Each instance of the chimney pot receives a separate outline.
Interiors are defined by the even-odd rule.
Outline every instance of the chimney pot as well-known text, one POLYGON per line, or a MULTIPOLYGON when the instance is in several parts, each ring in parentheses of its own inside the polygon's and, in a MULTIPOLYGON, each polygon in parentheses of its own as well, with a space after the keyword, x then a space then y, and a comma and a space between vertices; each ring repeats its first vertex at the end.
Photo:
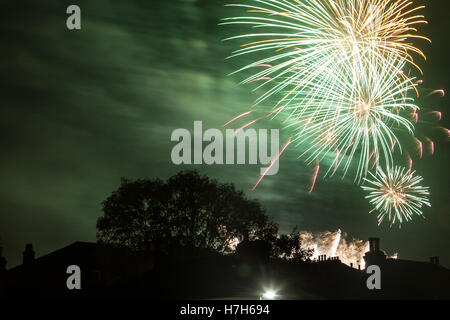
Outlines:
POLYGON ((436 265, 440 265, 439 257, 437 256, 433 257, 430 258, 430 263, 436 265))
POLYGON ((7 262, 6 258, 3 257, 3 247, 0 246, 0 272, 2 272, 6 270, 6 266, 7 262))
POLYGON ((30 264, 34 261, 35 257, 35 252, 34 252, 32 244, 26 244, 25 249, 25 250, 23 253, 23 264, 26 265, 30 264))
POLYGON ((371 252, 378 251, 380 250, 380 238, 369 238, 369 247, 371 252))

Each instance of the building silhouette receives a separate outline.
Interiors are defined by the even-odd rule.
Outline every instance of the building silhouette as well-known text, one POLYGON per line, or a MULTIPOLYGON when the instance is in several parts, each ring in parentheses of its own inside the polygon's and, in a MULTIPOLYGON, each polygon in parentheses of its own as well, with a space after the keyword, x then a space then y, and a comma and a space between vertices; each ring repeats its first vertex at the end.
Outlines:
POLYGON ((235 254, 223 255, 205 249, 176 246, 163 250, 155 243, 143 243, 138 251, 87 242, 77 242, 43 256, 37 258, 32 244, 27 244, 23 253, 23 264, 6 270, 6 260, 0 247, 0 294, 5 298, 44 297, 59 298, 107 298, 196 299, 234 297, 256 298, 260 296, 262 288, 268 284, 278 287, 281 298, 298 299, 449 299, 450 270, 440 266, 438 257, 432 257, 429 262, 422 262, 387 258, 380 246, 380 238, 369 238, 370 249, 365 255, 366 266, 375 264, 381 267, 382 290, 369 291, 366 285, 367 275, 365 271, 343 264, 337 257, 320 256, 316 262, 294 262, 269 258, 267 246, 262 241, 242 243, 235 254), (68 277, 67 268, 72 265, 80 266, 81 273, 81 290, 69 290, 66 283, 68 277))

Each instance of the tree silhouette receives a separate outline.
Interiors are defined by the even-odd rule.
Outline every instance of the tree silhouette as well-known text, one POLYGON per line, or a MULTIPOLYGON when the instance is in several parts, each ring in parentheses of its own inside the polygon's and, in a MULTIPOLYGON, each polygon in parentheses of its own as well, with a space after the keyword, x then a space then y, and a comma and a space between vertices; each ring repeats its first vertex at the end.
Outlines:
POLYGON ((233 250, 230 245, 233 241, 260 239, 273 244, 277 236, 278 226, 270 221, 259 202, 247 199, 241 191, 236 190, 233 184, 223 184, 204 176, 195 171, 183 171, 165 181, 157 179, 152 180, 144 179, 134 181, 123 179, 119 188, 102 203, 103 215, 97 220, 97 238, 99 242, 125 246, 136 249, 141 243, 153 241, 166 245, 176 245, 200 247, 214 250, 223 253, 233 250))
POLYGON ((300 234, 295 227, 290 234, 283 234, 278 237, 275 241, 273 245, 273 255, 286 260, 307 260, 311 258, 314 252, 313 248, 307 249, 303 248, 301 244, 301 238, 300 234))

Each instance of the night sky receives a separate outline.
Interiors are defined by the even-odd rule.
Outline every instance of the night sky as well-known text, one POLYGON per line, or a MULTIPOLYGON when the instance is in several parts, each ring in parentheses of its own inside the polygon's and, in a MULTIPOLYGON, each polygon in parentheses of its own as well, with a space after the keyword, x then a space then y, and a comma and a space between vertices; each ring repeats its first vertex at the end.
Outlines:
MULTIPOLYGON (((239 77, 226 76, 244 64, 242 60, 224 60, 236 47, 236 43, 222 42, 233 31, 224 26, 218 26, 220 19, 233 15, 235 9, 225 8, 222 0, 121 1, 116 0, 74 1, 15 1, 1 1, 1 44, 0 183, 0 235, 10 267, 20 263, 25 243, 32 243, 39 256, 76 241, 95 241, 95 223, 101 212, 101 202, 120 184, 120 178, 167 178, 180 170, 194 168, 222 182, 233 182, 250 197, 261 201, 274 221, 280 224, 282 231, 288 231, 295 226, 308 231, 342 230, 362 240, 375 235, 382 238, 381 246, 389 252, 398 252, 400 258, 426 260, 431 256, 440 256, 442 264, 450 268, 450 242, 449 175, 448 164, 450 149, 446 136, 429 129, 436 142, 436 155, 415 163, 415 168, 431 188, 433 208, 424 210, 426 220, 418 217, 400 229, 384 224, 379 228, 361 189, 352 183, 352 179, 319 179, 313 194, 308 193, 314 167, 305 165, 298 157, 299 151, 289 148, 281 159, 279 175, 265 178, 256 191, 250 191, 259 176, 260 165, 175 166, 170 159, 171 150, 175 143, 170 141, 171 132, 179 127, 193 131, 193 120, 202 120, 204 128, 219 128, 236 115, 249 109, 258 95, 246 87, 238 85, 239 77), (66 7, 71 4, 79 4, 82 12, 82 31, 69 31, 66 27, 66 7)), ((432 45, 420 43, 428 58, 427 62, 420 61, 425 73, 425 88, 450 90, 449 71, 449 3, 441 0, 430 0, 425 11, 429 23, 421 32, 433 40, 432 45)), ((449 98, 427 100, 435 110, 442 110, 445 118, 434 126, 450 127, 449 98)), ((257 123, 254 128, 277 128, 281 125, 276 120, 269 123, 257 123)))

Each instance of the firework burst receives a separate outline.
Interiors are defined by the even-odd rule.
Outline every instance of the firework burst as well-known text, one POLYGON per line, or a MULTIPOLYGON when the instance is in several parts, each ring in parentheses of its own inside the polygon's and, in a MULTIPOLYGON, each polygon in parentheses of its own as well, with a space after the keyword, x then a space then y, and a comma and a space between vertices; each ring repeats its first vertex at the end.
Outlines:
POLYGON ((392 58, 381 65, 376 63, 348 65, 346 69, 330 74, 341 79, 340 85, 330 90, 323 91, 319 88, 309 96, 296 97, 296 104, 285 109, 290 112, 286 121, 288 127, 293 128, 294 134, 293 143, 303 146, 301 156, 305 156, 307 161, 319 161, 330 155, 334 160, 327 173, 333 174, 342 166, 344 176, 354 158, 358 158, 357 163, 356 180, 360 181, 366 176, 368 171, 382 164, 391 166, 393 162, 392 152, 395 147, 402 151, 401 145, 395 131, 413 134, 414 127, 407 114, 412 110, 418 110, 418 106, 414 104, 413 92, 415 87, 411 79, 399 77, 403 64, 399 64, 392 58), (323 96, 321 92, 325 92, 327 96, 323 96))
MULTIPOLYGON (((422 179, 412 171, 413 157, 422 159, 425 153, 435 154, 435 143, 426 136, 416 137, 415 132, 424 115, 431 114, 434 120, 442 120, 442 113, 438 111, 419 114, 419 87, 424 81, 415 78, 422 71, 414 58, 421 57, 425 59, 423 52, 415 46, 416 40, 430 40, 418 33, 418 26, 427 23, 419 12, 424 6, 416 6, 409 0, 247 0, 247 4, 234 4, 229 6, 247 9, 247 16, 224 19, 223 24, 252 27, 253 32, 226 39, 247 41, 229 58, 245 56, 251 57, 253 62, 237 70, 233 74, 244 72, 248 74, 241 84, 255 84, 255 90, 263 91, 254 105, 260 105, 264 102, 272 106, 267 115, 246 123, 243 128, 263 118, 281 117, 284 126, 291 131, 287 146, 295 146, 304 160, 309 164, 316 164, 310 192, 312 192, 320 171, 331 176, 338 172, 345 176, 356 162, 355 181, 368 183, 362 188, 369 192, 368 198, 378 213, 379 224, 387 217, 392 224, 410 221, 414 215, 422 215, 422 206, 430 206, 428 188, 420 186, 422 179), (398 150, 407 160, 409 168, 394 167, 394 155, 398 150), (411 154, 408 145, 415 148, 411 154), (267 102, 275 97, 275 103, 267 102), (408 151, 404 153, 405 144, 408 151)), ((252 109, 236 117, 227 124, 254 113, 252 109)), ((436 90, 425 96, 437 94, 444 96, 444 90, 436 90)))
MULTIPOLYGON (((415 33, 418 25, 426 23, 423 16, 415 13, 424 7, 412 7, 410 1, 372 0, 254 0, 246 4, 237 4, 229 5, 246 9, 250 16, 225 19, 224 24, 236 24, 248 26, 261 31, 237 36, 227 39, 252 39, 243 45, 231 57, 259 53, 266 53, 267 57, 256 61, 235 72, 239 72, 250 69, 258 69, 255 73, 243 81, 243 83, 261 82, 261 86, 269 89, 258 99, 258 103, 281 91, 289 92, 279 102, 279 104, 289 104, 292 92, 300 92, 307 87, 326 71, 332 73, 334 68, 341 69, 340 65, 370 59, 377 63, 383 64, 387 56, 394 57, 400 61, 405 60, 420 70, 419 66, 414 62, 413 54, 425 57, 422 51, 410 43, 412 39, 428 39, 415 33)), ((326 87, 333 87, 329 82, 326 87)))
POLYGON ((417 12, 424 7, 414 7, 410 1, 372 0, 253 0, 245 4, 229 5, 247 9, 249 16, 225 19, 224 24, 235 24, 249 26, 258 32, 241 35, 227 39, 251 39, 230 57, 258 54, 266 56, 234 72, 255 71, 241 83, 259 83, 254 90, 263 89, 264 93, 257 99, 256 105, 273 96, 281 97, 267 116, 281 116, 285 125, 293 131, 291 145, 301 146, 302 155, 308 163, 319 162, 325 157, 333 157, 333 162, 326 174, 334 174, 341 168, 345 177, 354 157, 358 159, 355 181, 361 182, 369 170, 383 164, 392 165, 392 147, 397 146, 401 151, 401 144, 394 133, 393 124, 413 135, 414 128, 405 111, 416 114, 419 109, 414 103, 413 93, 418 94, 417 87, 418 81, 404 73, 405 65, 411 65, 420 70, 412 55, 424 56, 421 50, 411 44, 412 39, 428 39, 416 33, 416 26, 427 22, 417 12))
POLYGON ((396 167, 392 169, 388 169, 386 173, 380 168, 375 175, 369 172, 372 180, 366 179, 367 185, 361 188, 370 193, 366 197, 374 207, 371 212, 377 211, 378 215, 378 221, 380 225, 386 217, 391 221, 391 226, 397 223, 401 224, 411 220, 414 215, 422 216, 422 210, 423 206, 431 206, 428 199, 429 193, 428 187, 424 187, 419 184, 424 180, 420 176, 416 176, 414 171, 410 173, 407 168, 400 167, 396 167))

